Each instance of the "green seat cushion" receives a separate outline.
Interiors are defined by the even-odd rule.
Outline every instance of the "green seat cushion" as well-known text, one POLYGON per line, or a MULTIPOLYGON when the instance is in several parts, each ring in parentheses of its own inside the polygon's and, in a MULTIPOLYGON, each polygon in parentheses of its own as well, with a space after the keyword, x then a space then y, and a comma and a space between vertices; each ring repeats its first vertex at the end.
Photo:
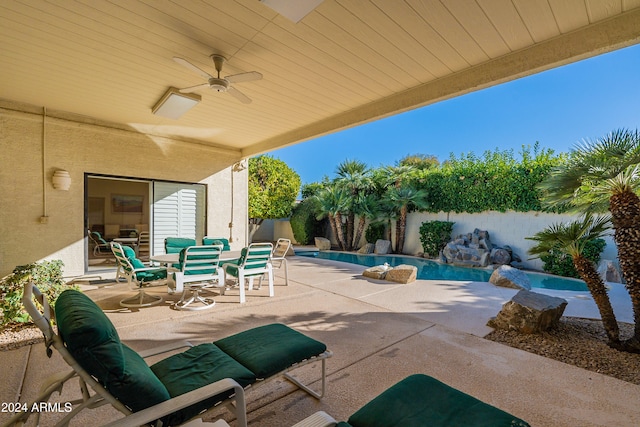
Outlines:
MULTIPOLYGON (((225 378, 234 378, 243 388, 256 381, 255 375, 213 344, 201 344, 182 353, 177 354, 152 365, 151 369, 165 386, 172 398, 225 378)), ((184 409, 173 414, 169 417, 170 425, 179 424, 189 419, 200 412, 229 397, 234 391, 226 392, 184 409)))
POLYGON ((223 245, 223 250, 225 251, 229 251, 230 247, 229 240, 225 238, 203 238, 203 245, 223 245))
POLYGON ((326 349, 326 345, 288 327, 282 324, 269 324, 239 333, 214 342, 219 348, 250 370, 260 379, 272 376, 297 363, 323 353, 326 349))
POLYGON ((174 253, 179 253, 183 248, 191 246, 196 246, 196 242, 195 239, 187 238, 165 238, 165 251, 167 254, 174 253))
POLYGON ((74 290, 65 290, 56 300, 55 311, 59 333, 67 348, 76 361, 114 396, 133 411, 138 411, 169 399, 169 393, 141 357, 127 346, 121 343, 118 335, 113 325, 104 313, 94 302, 81 292, 74 290))
POLYGON ((351 416, 348 420, 349 425, 356 427, 447 427, 463 426, 484 427, 528 427, 527 423, 499 409, 451 387, 429 376, 417 374, 406 378, 385 391, 351 416))
POLYGON ((136 277, 138 281, 143 282, 148 282, 158 280, 167 279, 167 269, 155 269, 153 270, 148 270, 144 271, 136 272, 136 277))
POLYGON ((125 256, 129 261, 132 265, 134 269, 143 268, 145 267, 144 263, 138 259, 137 258, 134 249, 128 246, 124 245, 122 247, 125 256))

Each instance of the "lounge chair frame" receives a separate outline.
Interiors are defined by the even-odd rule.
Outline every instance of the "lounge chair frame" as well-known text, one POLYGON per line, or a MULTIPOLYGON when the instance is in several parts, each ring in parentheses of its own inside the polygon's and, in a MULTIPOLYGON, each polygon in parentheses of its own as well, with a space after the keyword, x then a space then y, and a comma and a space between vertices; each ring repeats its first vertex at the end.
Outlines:
MULTIPOLYGON (((92 409, 109 404, 124 414, 126 418, 117 420, 114 424, 119 425, 126 423, 132 425, 141 425, 150 423, 164 416, 225 391, 233 389, 235 394, 229 399, 209 409, 211 410, 225 404, 235 415, 238 421, 238 425, 246 427, 246 406, 243 389, 235 380, 228 378, 224 379, 168 400, 139 412, 133 413, 124 405, 110 394, 105 388, 83 369, 69 352, 61 339, 53 330, 51 323, 54 314, 50 307, 47 299, 35 285, 29 283, 24 287, 23 303, 26 310, 36 325, 44 334, 47 355, 51 357, 52 351, 51 347, 55 348, 72 370, 55 374, 48 378, 41 388, 41 392, 27 407, 32 408, 34 403, 47 402, 56 391, 60 394, 65 383, 74 378, 78 378, 82 398, 70 402, 74 407, 68 414, 55 424, 55 426, 66 426, 78 413, 87 408, 92 409), (42 307, 42 312, 38 309, 34 302, 34 297, 42 307)), ((192 345, 184 340, 177 343, 158 347, 138 353, 144 358, 169 352, 192 345)), ((33 413, 27 411, 16 414, 3 426, 23 425, 33 413)), ((36 425, 39 425, 39 412, 35 412, 36 425)), ((197 415, 201 417, 209 411, 197 415)))
MULTIPOLYGON (((260 378, 243 389, 234 379, 227 378, 137 412, 133 413, 112 395, 85 370, 77 362, 67 349, 62 340, 53 330, 51 321, 54 315, 46 298, 34 284, 28 283, 24 288, 23 304, 36 325, 44 333, 47 356, 51 357, 52 351, 51 347, 55 348, 72 370, 60 372, 49 377, 41 388, 41 394, 27 407, 32 408, 34 402, 47 402, 55 391, 60 393, 64 384, 74 378, 78 378, 82 398, 69 402, 75 407, 55 426, 66 426, 73 417, 86 408, 92 409, 109 403, 126 416, 113 422, 108 426, 136 426, 151 423, 159 418, 228 390, 233 390, 234 394, 228 399, 220 402, 195 418, 201 417, 212 410, 225 406, 235 415, 239 427, 247 427, 246 407, 244 390, 265 384, 278 377, 282 376, 316 399, 322 399, 326 390, 326 359, 332 356, 332 352, 327 350, 320 354, 298 362, 267 378, 260 378), (320 391, 314 390, 296 378, 291 371, 311 363, 319 362, 322 364, 320 391), (43 309, 38 309, 34 302, 34 296, 43 309)), ((193 345, 183 340, 178 342, 139 352, 140 356, 144 358, 173 351, 193 345)), ((39 413, 22 412, 14 416, 4 426, 23 425, 32 414, 39 419, 39 413)))

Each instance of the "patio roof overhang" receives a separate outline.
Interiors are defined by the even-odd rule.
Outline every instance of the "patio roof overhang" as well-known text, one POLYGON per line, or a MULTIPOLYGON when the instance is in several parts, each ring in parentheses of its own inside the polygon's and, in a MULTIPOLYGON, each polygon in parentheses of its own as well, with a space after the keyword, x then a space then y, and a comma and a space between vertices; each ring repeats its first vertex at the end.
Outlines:
POLYGON ((169 136, 186 141, 223 148, 247 157, 477 90, 640 42, 640 0, 578 1, 518 0, 499 2, 476 0, 386 1, 326 0, 296 24, 256 0, 161 2, 126 1, 120 3, 64 0, 55 2, 10 1, 0 3, 0 42, 4 49, 0 61, 0 106, 8 108, 46 107, 50 115, 78 120, 100 121, 152 135, 169 136), (197 91, 203 100, 177 121, 152 114, 152 107, 169 87, 185 88, 206 82, 203 77, 171 60, 175 55, 186 59, 210 74, 215 74, 212 53, 227 57, 222 76, 256 70, 263 74, 263 80, 238 83, 237 87, 254 101, 247 105, 228 95, 206 88, 197 91))

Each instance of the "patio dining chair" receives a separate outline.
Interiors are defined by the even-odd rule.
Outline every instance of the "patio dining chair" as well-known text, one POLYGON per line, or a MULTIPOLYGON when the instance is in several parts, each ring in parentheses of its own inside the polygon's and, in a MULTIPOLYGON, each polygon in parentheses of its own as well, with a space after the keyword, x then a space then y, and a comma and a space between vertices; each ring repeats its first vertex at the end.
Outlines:
POLYGON ((95 256, 106 255, 111 253, 110 245, 102 236, 99 232, 95 231, 88 230, 88 235, 90 244, 93 248, 93 255, 95 256))
POLYGON ((258 287, 260 287, 263 276, 267 276, 270 297, 274 297, 273 276, 273 270, 270 258, 273 250, 273 245, 270 243, 253 243, 242 249, 240 258, 235 262, 224 263, 223 266, 226 278, 236 278, 238 287, 240 292, 240 303, 246 303, 245 288, 245 281, 249 282, 249 290, 253 290, 253 279, 256 278, 260 281, 258 287))
POLYGON ((285 284, 288 285, 288 269, 286 256, 291 247, 291 240, 283 238, 279 238, 276 243, 273 250, 271 257, 271 262, 274 269, 284 268, 285 280, 285 284))
POLYGON ((116 260, 121 275, 127 279, 127 282, 132 289, 139 290, 136 296, 124 299, 120 301, 121 307, 136 308, 152 306, 163 302, 162 296, 149 295, 145 293, 144 288, 150 286, 158 286, 167 284, 167 269, 163 267, 149 267, 137 258, 134 249, 128 246, 123 246, 116 242, 111 242, 111 248, 116 260))
MULTIPOLYGON (((223 249, 223 245, 209 245, 205 246, 192 246, 184 249, 180 252, 179 259, 180 270, 172 274, 174 277, 173 283, 175 284, 174 292, 182 290, 182 298, 172 306, 178 310, 199 310, 214 307, 215 301, 211 298, 206 298, 201 295, 201 291, 208 289, 212 287, 217 287, 221 289, 221 294, 224 294, 225 286, 224 271, 219 265, 219 258, 223 249), (194 305, 198 303, 202 305, 194 305)), ((169 286, 171 289, 171 282, 169 286)))

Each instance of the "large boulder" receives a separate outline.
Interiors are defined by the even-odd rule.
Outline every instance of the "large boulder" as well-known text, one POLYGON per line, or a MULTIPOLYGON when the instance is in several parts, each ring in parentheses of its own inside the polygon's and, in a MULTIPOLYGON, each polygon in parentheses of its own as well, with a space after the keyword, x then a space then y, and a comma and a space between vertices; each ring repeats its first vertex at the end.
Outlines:
POLYGON ((501 310, 496 317, 489 320, 487 326, 497 329, 511 330, 515 330, 521 333, 530 334, 545 331, 552 328, 556 328, 567 304, 567 301, 561 298, 554 297, 525 290, 521 290, 509 301, 504 304, 501 310))
POLYGON ((375 248, 375 244, 371 243, 365 243, 357 252, 361 254, 371 254, 374 252, 375 248))
POLYGON ((392 268, 386 264, 382 265, 370 267, 364 270, 362 274, 365 278, 366 277, 378 280, 385 280, 386 275, 392 268))
POLYGON ((507 265, 503 265, 494 270, 489 280, 489 282, 497 286, 509 288, 531 290, 531 285, 528 276, 522 271, 507 265))
POLYGON ((331 244, 330 240, 323 237, 315 237, 314 240, 315 246, 321 251, 331 250, 331 244))
POLYGON ((602 259, 598 265, 597 270, 603 281, 607 282, 618 283, 623 283, 622 275, 618 266, 614 261, 610 260, 602 259))
POLYGON ((511 261, 511 254, 507 249, 503 248, 495 248, 491 250, 490 259, 492 264, 503 265, 508 265, 511 261))
POLYGON ((411 283, 415 281, 417 277, 417 266, 403 264, 392 268, 386 273, 385 280, 404 284, 411 283))
POLYGON ((391 252, 391 241, 388 240, 378 239, 375 244, 374 253, 377 254, 387 254, 391 252))

